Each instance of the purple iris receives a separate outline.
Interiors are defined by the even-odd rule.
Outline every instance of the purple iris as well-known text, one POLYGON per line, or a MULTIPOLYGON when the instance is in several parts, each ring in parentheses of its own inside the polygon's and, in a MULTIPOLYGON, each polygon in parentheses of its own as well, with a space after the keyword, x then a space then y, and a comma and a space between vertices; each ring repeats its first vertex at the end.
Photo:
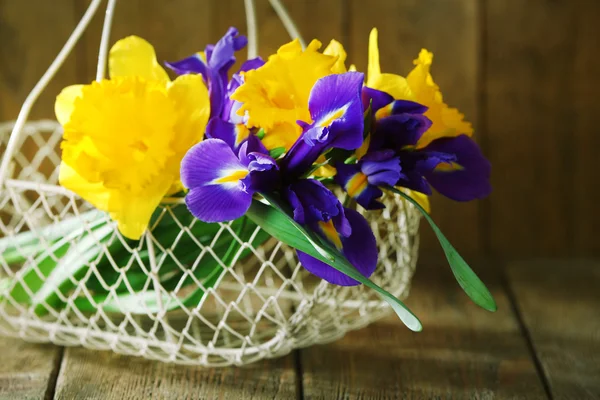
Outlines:
POLYGON ((360 94, 364 77, 363 73, 353 72, 343 74, 327 76, 317 81, 311 91, 309 99, 309 109, 313 124, 307 124, 302 121, 298 121, 299 125, 303 127, 303 133, 290 149, 282 161, 282 167, 286 172, 286 176, 297 177, 309 170, 318 157, 326 151, 332 148, 351 150, 359 148, 363 142, 363 132, 364 124, 360 94))
MULTIPOLYGON (((211 104, 211 117, 222 117, 226 103, 228 88, 228 74, 229 70, 236 60, 235 56, 235 52, 244 48, 247 44, 247 38, 239 33, 236 28, 231 27, 223 37, 214 45, 208 45, 205 49, 204 53, 198 53, 179 61, 165 64, 175 72, 180 75, 191 73, 201 74, 208 86, 211 104)), ((243 65, 240 71, 243 71, 256 68, 264 63, 259 57, 258 59, 249 60, 243 65)))
POLYGON ((337 170, 336 181, 345 189, 347 193, 366 209, 375 209, 384 207, 377 199, 382 196, 381 186, 399 186, 430 195, 432 187, 445 196, 458 201, 468 201, 487 196, 491 191, 489 180, 491 167, 474 141, 466 135, 435 140, 423 148, 418 148, 417 144, 422 135, 431 127, 431 121, 422 114, 428 109, 417 103, 401 100, 395 100, 386 93, 365 87, 362 92, 364 108, 371 104, 374 118, 368 153, 355 164, 336 164, 337 170))
POLYGON ((195 217, 206 222, 222 222, 239 218, 243 216, 251 205, 253 194, 259 191, 269 191, 277 187, 278 173, 278 167, 258 138, 252 134, 242 145, 237 155, 227 143, 219 139, 207 139, 199 143, 190 149, 181 161, 181 181, 189 190, 185 200, 188 208, 195 217))
MULTIPOLYGON (((220 135, 223 139, 208 139, 193 147, 183 159, 181 170, 182 181, 190 190, 185 201, 193 215, 206 222, 226 221, 240 217, 249 209, 254 192, 274 193, 289 205, 297 222, 311 229, 338 249, 367 278, 374 272, 377 262, 377 248, 375 238, 366 220, 355 211, 344 208, 335 195, 318 180, 302 178, 309 172, 317 158, 331 148, 354 150, 362 146, 364 125, 361 92, 364 76, 356 71, 343 74, 327 76, 318 80, 311 91, 308 104, 312 123, 298 122, 303 128, 302 135, 282 159, 279 167, 256 136, 251 133, 239 144, 226 139, 226 135, 220 135)), ((331 283, 347 286, 360 283, 305 253, 298 252, 299 257, 306 269, 331 283)), ((225 114, 211 120, 213 137, 225 131, 226 124, 244 123, 233 120, 237 104, 225 101, 225 114)), ((241 80, 234 77, 230 83, 230 87, 241 84, 241 80)))

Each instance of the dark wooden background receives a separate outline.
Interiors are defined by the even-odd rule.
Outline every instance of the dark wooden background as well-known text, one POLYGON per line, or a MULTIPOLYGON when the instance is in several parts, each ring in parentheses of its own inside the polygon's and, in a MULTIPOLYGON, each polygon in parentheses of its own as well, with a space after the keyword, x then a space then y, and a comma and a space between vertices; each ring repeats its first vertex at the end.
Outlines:
MULTIPOLYGON (((454 244, 469 258, 498 257, 502 258, 588 256, 600 254, 600 236, 597 232, 600 221, 600 172, 598 158, 600 147, 600 55, 597 50, 600 37, 600 0, 285 0, 286 4, 306 39, 317 37, 326 44, 332 37, 342 41, 349 53, 349 60, 363 70, 366 66, 368 34, 373 26, 379 27, 382 66, 385 71, 406 74, 421 47, 426 47, 435 53, 433 73, 449 104, 460 108, 476 126, 476 138, 493 164, 493 195, 487 200, 466 204, 457 204, 435 196, 433 200, 433 214, 454 244)), ((22 101, 58 52, 89 3, 85 0, 0 0, 0 121, 15 119, 22 101)), ((230 25, 245 31, 243 0, 121 0, 117 6, 113 40, 132 34, 140 35, 153 43, 161 60, 176 60, 215 42, 230 25)), ((81 42, 41 98, 32 114, 32 118, 52 118, 54 98, 63 86, 93 80, 103 12, 99 13, 81 42)), ((256 0, 260 34, 260 54, 266 56, 288 40, 287 34, 266 0, 256 0)), ((430 231, 423 227, 423 255, 440 253, 430 231)))

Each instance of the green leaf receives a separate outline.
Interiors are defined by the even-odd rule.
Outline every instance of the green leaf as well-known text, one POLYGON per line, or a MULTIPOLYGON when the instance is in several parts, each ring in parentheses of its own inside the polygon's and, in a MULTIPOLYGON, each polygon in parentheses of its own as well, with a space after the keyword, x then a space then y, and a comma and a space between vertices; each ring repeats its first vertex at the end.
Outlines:
MULTIPOLYGON (((225 271, 222 265, 230 266, 234 259, 242 260, 252 251, 246 247, 240 252, 241 244, 229 234, 223 232, 219 238, 215 240, 216 230, 221 229, 219 224, 205 224, 198 220, 199 224, 194 225, 191 232, 197 234, 203 244, 210 247, 214 256, 207 252, 195 267, 193 274, 196 279, 202 282, 203 288, 197 286, 194 280, 188 275, 181 284, 184 273, 175 263, 169 256, 160 266, 159 278, 161 288, 162 306, 165 311, 178 309, 181 305, 194 307, 206 296, 206 289, 216 286, 225 271), (178 297, 172 292, 177 286, 194 288, 191 292, 182 297, 178 297), (199 226, 211 233, 210 237, 205 237, 207 232, 202 232, 199 226), (161 277, 169 274, 169 278, 163 281, 161 277)), ((101 287, 102 291, 93 296, 93 301, 82 297, 75 301, 76 306, 83 311, 95 312, 99 304, 105 312, 127 312, 138 314, 154 313, 161 311, 157 296, 152 283, 149 288, 146 282, 148 278, 146 274, 128 271, 126 278, 129 282, 128 286, 123 282, 115 289, 116 295, 110 295, 101 287), (148 289, 143 293, 131 293, 129 286, 136 290, 148 289)), ((195 262, 200 252, 190 237, 186 235, 177 245, 174 251, 175 257, 184 265, 190 265, 195 262)), ((249 241, 256 228, 255 224, 244 217, 232 222, 231 228, 244 243, 249 241)), ((256 236, 251 245, 257 247, 270 237, 262 230, 256 236)), ((147 263, 147 255, 139 257, 147 263)), ((155 230, 156 234, 161 233, 170 236, 164 232, 155 230)), ((161 257, 163 253, 157 253, 157 260, 161 257)), ((169 230, 173 230, 177 227, 171 226, 169 230)))
POLYGON ((42 229, 35 231, 29 231, 10 236, 0 239, 0 257, 4 259, 8 265, 25 262, 28 257, 34 257, 42 252, 52 243, 68 235, 75 230, 83 226, 82 222, 89 223, 106 218, 106 214, 97 210, 92 210, 73 217, 68 218, 61 221, 53 223, 42 229))
POLYGON ((68 252, 59 259, 55 267, 46 278, 41 286, 34 294, 31 300, 37 315, 43 315, 47 313, 49 307, 55 310, 62 308, 63 302, 59 294, 66 295, 77 286, 77 282, 83 277, 88 270, 90 262, 98 258, 103 248, 102 243, 108 242, 110 238, 114 238, 114 233, 115 227, 111 224, 103 224, 79 239, 70 247, 68 252))
POLYGON ((309 255, 322 261, 348 276, 364 284, 378 293, 392 308, 407 327, 414 331, 422 331, 422 325, 418 318, 399 300, 358 272, 337 249, 325 242, 317 243, 321 241, 294 221, 278 204, 275 199, 269 196, 267 199, 273 206, 266 205, 254 199, 246 215, 265 231, 280 241, 309 255))
POLYGON ((372 103, 372 99, 369 103, 369 107, 367 109, 364 113, 364 120, 363 137, 366 138, 370 133, 372 128, 373 114, 372 103))
POLYGON ((450 243, 430 216, 416 201, 406 194, 399 190, 393 187, 388 187, 389 190, 403 197, 417 208, 423 215, 430 225, 437 237, 441 245, 454 275, 460 286, 465 292, 476 304, 485 309, 492 312, 497 311, 497 306, 493 297, 487 288, 484 284, 450 243))
POLYGON ((284 147, 277 147, 275 148, 274 148, 269 151, 269 155, 274 159, 277 159, 286 152, 286 148, 284 147))
MULTIPOLYGON (((19 270, 15 279, 15 285, 11 290, 10 296, 18 302, 26 303, 30 303, 30 291, 34 295, 44 284, 46 279, 53 271, 62 257, 66 255, 74 242, 80 237, 87 235, 87 231, 85 225, 79 223, 79 227, 72 226, 72 232, 65 232, 65 236, 55 242, 41 254, 37 256, 33 262, 28 263, 19 270)), ((90 223, 89 230, 92 231, 106 225, 106 219, 101 219, 90 223)))
MULTIPOLYGON (((287 240, 293 240, 294 237, 300 234, 308 241, 314 250, 318 252, 321 256, 329 261, 333 261, 335 257, 329 253, 329 251, 321 246, 321 241, 302 227, 302 226, 289 216, 290 215, 289 211, 283 209, 280 201, 273 196, 262 193, 263 196, 270 204, 273 207, 286 217, 287 223, 292 225, 297 230, 285 231, 279 234, 286 235, 291 232, 291 237, 286 237, 287 240)), ((284 240, 279 240, 288 244, 290 244, 284 240)), ((254 221, 258 225, 262 227, 258 222, 254 221)), ((272 236, 276 237, 269 232, 272 236)))
MULTIPOLYGON (((156 313, 160 311, 159 297, 155 291, 150 289, 143 292, 97 295, 93 297, 93 302, 86 297, 77 298, 74 302, 75 306, 81 311, 86 312, 95 312, 98 308, 98 304, 102 304, 102 309, 107 312, 118 313, 144 314, 151 313, 156 313)), ((176 303, 172 297, 162 292, 160 300, 165 308, 176 303)))

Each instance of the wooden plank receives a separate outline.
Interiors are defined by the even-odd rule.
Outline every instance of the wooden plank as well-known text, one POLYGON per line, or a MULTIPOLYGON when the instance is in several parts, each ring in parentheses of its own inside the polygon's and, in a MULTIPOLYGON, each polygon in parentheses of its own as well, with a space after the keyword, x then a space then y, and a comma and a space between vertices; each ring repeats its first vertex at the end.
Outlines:
POLYGON ((506 294, 493 275, 484 279, 498 303, 498 312, 490 313, 478 308, 467 299, 444 266, 420 265, 407 304, 422 320, 424 329, 421 333, 413 333, 403 326, 393 315, 364 329, 349 333, 345 338, 332 344, 301 350, 304 393, 307 399, 330 399, 334 398, 355 399, 409 398, 414 399, 447 398, 496 398, 501 399, 530 398, 537 399, 546 397, 506 294))
POLYGON ((132 357, 119 356, 109 352, 92 351, 79 348, 66 349, 61 371, 57 382, 56 399, 100 399, 105 400, 152 399, 256 399, 295 398, 296 388, 296 379, 293 355, 270 361, 263 361, 243 367, 219 368, 210 369, 206 368, 168 364, 132 357))
MULTIPOLYGON (((362 0, 349 0, 349 60, 357 65, 358 69, 366 72, 369 31, 374 27, 379 28, 379 43, 382 71, 406 76, 413 67, 412 61, 417 57, 420 49, 426 48, 434 53, 433 78, 441 88, 445 101, 452 106, 460 109, 475 126, 475 140, 482 140, 483 132, 479 129, 477 95, 477 87, 479 38, 477 17, 478 5, 477 0, 417 0, 373 0, 367 4, 362 0)), ((432 212, 441 229, 464 256, 473 257, 482 254, 485 232, 480 231, 480 202, 457 203, 435 194, 432 198, 432 212)), ((442 254, 434 234, 428 229, 424 229, 421 242, 423 251, 429 253, 442 254)))
POLYGON ((515 298, 516 304, 522 315, 525 325, 529 331, 534 348, 548 380, 554 399, 600 399, 600 329, 599 309, 600 305, 600 262, 550 261, 538 261, 536 262, 517 262, 509 264, 507 271, 508 279, 515 298))
MULTIPOLYGON (((491 242, 493 254, 501 254, 505 257, 538 255, 548 256, 565 255, 571 253, 575 240, 574 229, 579 229, 573 216, 580 206, 574 201, 583 201, 579 222, 588 219, 584 233, 591 234, 600 220, 588 213, 596 208, 594 200, 583 200, 592 189, 586 182, 594 175, 596 156, 591 148, 583 149, 592 143, 591 136, 597 136, 597 99, 590 90, 592 83, 586 79, 595 76, 598 80, 598 71, 591 65, 581 65, 585 61, 598 59, 593 37, 579 41, 585 31, 591 31, 590 24, 598 25, 592 12, 595 7, 597 17, 598 3, 591 1, 506 0, 502 1, 487 1, 486 82, 487 86, 486 109, 490 158, 495 171, 492 182, 496 192, 503 194, 493 198, 491 206, 491 242), (584 186, 576 189, 573 179, 573 165, 581 150, 587 155, 579 163, 578 183, 584 186), (580 18, 585 18, 587 28, 580 30, 580 18), (585 136, 586 140, 576 141, 577 136, 585 136), (574 189, 578 194, 577 200, 572 195, 574 189)), ((591 237, 585 243, 594 242, 598 247, 598 241, 591 237)))
POLYGON ((597 228, 600 224, 600 215, 597 211, 597 206, 600 202, 600 186, 592 182, 600 182, 600 171, 597 167, 597 149, 600 149, 600 114, 598 110, 599 101, 594 88, 600 88, 600 55, 597 50, 597 39, 600 35, 600 25, 597 20, 600 15, 600 2, 582 0, 573 2, 577 5, 576 21, 571 23, 572 44, 577 48, 573 60, 573 73, 569 74, 571 90, 568 103, 573 102, 569 117, 572 121, 572 138, 575 147, 571 156, 574 166, 572 187, 574 187, 572 202, 568 205, 574 213, 573 223, 576 228, 573 237, 574 253, 579 256, 600 255, 600 244, 597 233, 597 228))
POLYGON ((42 399, 48 393, 52 393, 56 370, 59 366, 62 349, 51 345, 30 344, 18 339, 0 337, 0 354, 2 354, 2 361, 0 365, 0 400, 27 399, 42 399))

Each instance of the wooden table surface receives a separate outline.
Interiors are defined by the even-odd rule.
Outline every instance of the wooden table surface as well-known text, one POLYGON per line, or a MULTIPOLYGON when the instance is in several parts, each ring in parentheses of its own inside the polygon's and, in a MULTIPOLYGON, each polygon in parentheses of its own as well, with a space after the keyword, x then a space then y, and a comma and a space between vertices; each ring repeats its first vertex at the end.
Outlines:
POLYGON ((572 261, 508 262, 504 268, 481 264, 477 269, 492 291, 498 303, 498 312, 491 314, 474 306, 460 290, 445 266, 423 266, 418 268, 411 295, 406 303, 423 319, 424 331, 412 334, 391 316, 364 329, 349 333, 345 338, 337 342, 296 351, 285 357, 261 362, 239 368, 208 369, 173 365, 78 348, 61 348, 50 345, 35 345, 12 339, 0 338, 0 399, 296 399, 404 399, 457 398, 600 399, 600 262, 572 261))

